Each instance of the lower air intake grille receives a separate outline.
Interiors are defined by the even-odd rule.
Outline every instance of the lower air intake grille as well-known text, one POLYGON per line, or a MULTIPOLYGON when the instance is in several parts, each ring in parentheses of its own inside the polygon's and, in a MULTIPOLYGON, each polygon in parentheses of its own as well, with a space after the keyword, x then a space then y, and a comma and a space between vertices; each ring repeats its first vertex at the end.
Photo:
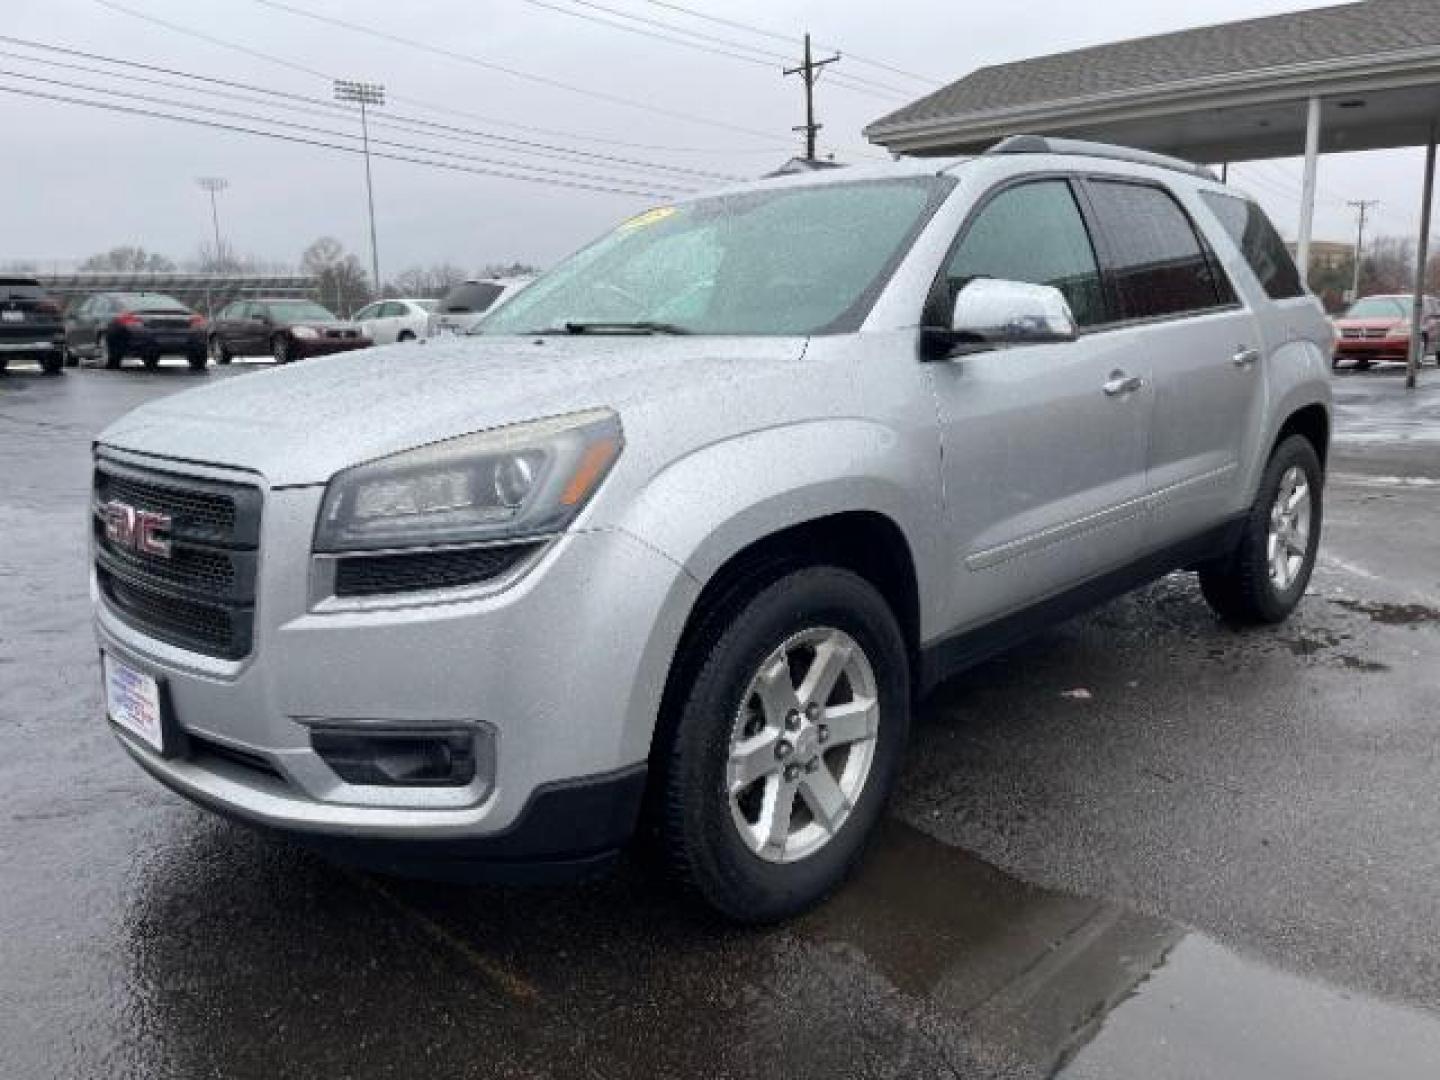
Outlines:
POLYGON ((353 556, 338 559, 334 591, 338 597, 359 597, 459 587, 478 584, 498 577, 516 566, 540 545, 531 543, 491 547, 371 556, 353 556))

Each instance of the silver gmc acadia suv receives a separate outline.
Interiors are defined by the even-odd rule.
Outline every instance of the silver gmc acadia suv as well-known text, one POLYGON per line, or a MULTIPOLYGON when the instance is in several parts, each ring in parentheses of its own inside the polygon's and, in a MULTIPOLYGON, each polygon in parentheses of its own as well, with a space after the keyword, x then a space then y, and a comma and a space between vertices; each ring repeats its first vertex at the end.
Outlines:
POLYGON ((94 446, 93 588, 109 719, 124 749, 160 781, 204 806, 375 869, 443 875, 547 878, 603 864, 639 830, 696 895, 732 919, 762 921, 794 914, 835 888, 856 860, 897 778, 914 703, 934 684, 1049 624, 1173 570, 1192 570, 1215 612, 1233 624, 1282 621, 1305 592, 1320 537, 1333 331, 1260 208, 1188 163, 1129 150, 1033 137, 1013 137, 972 161, 917 161, 765 180, 640 213, 543 276, 464 339, 378 350, 225 380, 146 405, 109 427, 94 446))

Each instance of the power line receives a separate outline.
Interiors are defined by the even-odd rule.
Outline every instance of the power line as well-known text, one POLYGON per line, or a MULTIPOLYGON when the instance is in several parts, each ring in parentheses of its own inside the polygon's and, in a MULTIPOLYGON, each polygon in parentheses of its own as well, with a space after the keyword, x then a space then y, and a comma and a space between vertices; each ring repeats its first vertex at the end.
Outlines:
POLYGON ((783 73, 786 77, 797 74, 802 77, 805 101, 805 123, 793 129, 805 133, 805 160, 814 162, 816 135, 821 126, 815 119, 814 110, 814 86, 824 68, 829 65, 838 62, 841 58, 839 53, 819 61, 813 60, 810 34, 806 33, 804 37, 803 61, 799 66, 784 69, 783 73))
MULTIPOLYGON (((727 122, 695 115, 573 84, 541 74, 511 67, 360 24, 296 7, 278 0, 252 0, 257 4, 294 15, 352 31, 471 65, 590 98, 670 117, 745 134, 769 138, 770 133, 731 124, 727 122)), ((113 0, 96 0, 109 5, 113 0)))
MULTIPOLYGON (((460 117, 536 134, 632 149, 676 153, 743 153, 747 154, 770 153, 784 145, 775 141, 768 147, 741 148, 727 147, 693 147, 643 143, 525 124, 419 99, 395 94, 393 100, 440 114, 460 117)), ((97 4, 116 12, 218 47, 238 52, 256 59, 329 82, 333 81, 334 75, 171 21, 126 6, 113 0, 93 0, 97 4)))
MULTIPOLYGON (((715 24, 743 30, 775 40, 793 43, 794 35, 788 35, 740 21, 713 15, 667 0, 642 0, 645 2, 715 24)), ((943 80, 909 71, 832 45, 823 45, 820 47, 843 52, 851 61, 906 77, 935 86, 943 85, 943 80)))
MULTIPOLYGON (((105 64, 161 73, 206 84, 226 87, 279 99, 279 104, 225 91, 190 86, 165 80, 48 59, 38 58, 1 50, 0 55, 14 59, 193 93, 198 93, 264 107, 282 107, 297 114, 332 119, 349 113, 335 102, 219 78, 0 35, 0 42, 16 43, 29 48, 85 58, 105 64)), ((512 152, 566 160, 597 161, 626 168, 672 173, 687 177, 726 181, 741 179, 735 175, 560 146, 443 124, 417 117, 392 114, 393 119, 375 120, 375 126, 475 145, 498 144, 512 152), (416 128, 431 129, 445 134, 437 135, 416 128)))
MULTIPOLYGON (((768 68, 773 66, 773 61, 788 62, 791 58, 784 54, 704 34, 660 20, 649 19, 589 0, 569 0, 570 3, 664 30, 670 33, 656 32, 561 6, 551 0, 523 0, 535 7, 643 36, 768 68), (691 41, 676 37, 676 32, 700 39, 691 41), (700 42, 718 43, 726 48, 717 49, 700 42)), ((857 92, 880 96, 892 95, 908 97, 911 92, 847 74, 835 79, 835 85, 857 92)))
MULTIPOLYGON (((162 119, 198 127, 246 134, 296 144, 356 154, 362 153, 359 147, 332 143, 309 137, 129 106, 111 102, 93 100, 0 84, 0 93, 48 100, 152 119, 162 119)), ((465 173, 604 193, 651 198, 669 198, 671 193, 620 187, 540 175, 529 175, 492 168, 482 168, 382 151, 371 150, 373 156, 389 160, 465 173)), ((416 148, 420 153, 440 154, 425 148, 416 148)))
MULTIPOLYGON (((263 116, 205 105, 180 102, 145 94, 100 87, 0 68, 0 76, 25 79, 87 92, 182 109, 254 123, 264 123, 334 138, 356 139, 360 136, 269 116, 263 116)), ((489 158, 443 149, 384 139, 372 139, 374 143, 402 150, 429 154, 509 169, 533 170, 576 179, 614 184, 639 184, 626 178, 489 158)), ((694 190, 670 187, 668 194, 688 194, 694 190)), ((650 190, 642 194, 657 194, 650 190)))

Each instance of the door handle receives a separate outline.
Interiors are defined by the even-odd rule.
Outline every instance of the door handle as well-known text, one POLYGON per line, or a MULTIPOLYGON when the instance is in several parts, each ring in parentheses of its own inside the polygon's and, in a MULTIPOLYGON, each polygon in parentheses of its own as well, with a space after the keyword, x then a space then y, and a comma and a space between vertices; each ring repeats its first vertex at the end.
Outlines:
POLYGON ((1117 396, 1140 390, 1144 385, 1144 379, 1140 376, 1129 376, 1119 369, 1111 372, 1109 379, 1103 385, 1104 393, 1108 396, 1117 396))
POLYGON ((1260 359, 1260 352, 1257 348, 1241 347, 1232 355, 1232 362, 1237 368, 1246 369, 1251 367, 1260 359))

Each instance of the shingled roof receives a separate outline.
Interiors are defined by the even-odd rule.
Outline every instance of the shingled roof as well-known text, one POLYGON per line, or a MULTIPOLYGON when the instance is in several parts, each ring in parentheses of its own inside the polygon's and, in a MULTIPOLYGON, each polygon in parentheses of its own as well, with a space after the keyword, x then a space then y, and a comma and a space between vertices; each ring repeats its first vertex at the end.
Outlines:
POLYGON ((1361 2, 1211 26, 1119 42, 978 69, 971 74, 872 123, 864 133, 874 141, 885 143, 887 134, 916 124, 1051 102, 1058 103, 1251 72, 1371 57, 1440 45, 1440 0, 1368 0, 1361 2))

